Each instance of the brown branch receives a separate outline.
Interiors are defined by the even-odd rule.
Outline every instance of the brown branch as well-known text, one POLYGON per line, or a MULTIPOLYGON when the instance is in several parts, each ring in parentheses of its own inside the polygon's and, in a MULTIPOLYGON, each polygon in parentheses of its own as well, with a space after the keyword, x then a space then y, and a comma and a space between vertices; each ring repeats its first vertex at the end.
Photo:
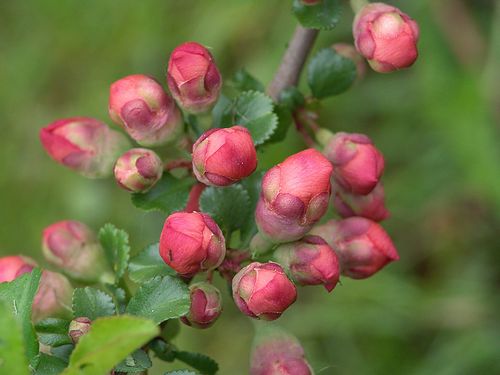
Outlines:
POLYGON ((267 90, 268 95, 277 101, 282 90, 297 85, 304 64, 318 34, 318 30, 312 29, 306 29, 299 25, 296 29, 286 51, 276 74, 267 90))

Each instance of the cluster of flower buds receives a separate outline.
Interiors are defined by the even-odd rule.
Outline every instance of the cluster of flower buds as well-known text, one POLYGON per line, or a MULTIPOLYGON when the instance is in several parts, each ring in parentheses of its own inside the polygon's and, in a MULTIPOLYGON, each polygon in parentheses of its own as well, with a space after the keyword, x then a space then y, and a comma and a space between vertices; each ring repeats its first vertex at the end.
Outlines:
POLYGON ((135 148, 126 152, 118 158, 114 168, 114 172, 115 178, 119 186, 130 192, 146 192, 156 184, 162 176, 164 167, 161 159, 154 151, 142 148, 135 148))
POLYGON ((200 282, 191 285, 190 288, 191 306, 188 315, 181 318, 181 321, 186 324, 198 328, 207 328, 214 324, 222 311, 222 299, 220 291, 214 286, 206 282, 200 282))
POLYGON ((407 15, 397 8, 386 4, 377 2, 365 5, 356 15, 353 25, 353 34, 357 50, 367 59, 370 65, 375 71, 383 73, 409 67, 414 63, 418 56, 417 44, 419 37, 419 29, 418 24, 407 15))

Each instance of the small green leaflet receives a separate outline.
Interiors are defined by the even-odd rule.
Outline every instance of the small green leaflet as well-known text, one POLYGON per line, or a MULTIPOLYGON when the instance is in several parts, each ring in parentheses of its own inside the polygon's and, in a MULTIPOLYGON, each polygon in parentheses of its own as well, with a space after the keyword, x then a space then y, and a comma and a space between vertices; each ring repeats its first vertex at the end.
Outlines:
POLYGON ((74 318, 81 317, 86 317, 93 321, 99 317, 110 316, 116 314, 116 308, 111 297, 104 292, 98 289, 90 287, 83 288, 78 288, 74 290, 72 303, 74 318))
POLYGON ((99 239, 104 250, 109 263, 115 273, 117 279, 122 278, 127 267, 130 253, 129 238, 128 234, 123 230, 116 228, 113 224, 107 223, 99 230, 99 239))
POLYGON ((141 252, 131 259, 129 266, 129 276, 131 280, 137 283, 141 283, 158 276, 164 276, 168 275, 175 276, 176 274, 163 260, 159 254, 159 244, 157 243, 148 246, 141 252))
POLYGON ((307 28, 320 29, 326 30, 334 28, 340 20, 342 12, 342 7, 339 0, 323 0, 315 5, 306 5, 300 0, 293 0, 293 4, 292 8, 293 12, 301 24, 303 26, 307 28))

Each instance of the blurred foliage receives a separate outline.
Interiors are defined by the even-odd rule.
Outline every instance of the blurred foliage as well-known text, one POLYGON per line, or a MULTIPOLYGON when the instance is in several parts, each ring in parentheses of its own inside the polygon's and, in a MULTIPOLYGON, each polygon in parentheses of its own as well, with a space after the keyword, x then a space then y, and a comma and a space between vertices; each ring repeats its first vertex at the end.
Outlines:
MULTIPOLYGON (((358 131, 369 134, 386 155, 386 192, 392 216, 386 225, 399 250, 402 260, 367 281, 344 280, 331 295, 317 288, 301 289, 298 303, 279 321, 301 339, 317 374, 499 374, 500 322, 498 318, 500 274, 500 173, 499 169, 500 81, 500 7, 498 0, 421 0, 389 1, 417 19, 421 27, 420 58, 412 69, 388 75, 371 73, 343 95, 325 101, 320 110, 320 124, 334 130, 358 131)), ((82 115, 94 116, 110 123, 107 113, 108 84, 129 73, 147 73, 163 81, 169 52, 182 41, 195 40, 210 46, 227 80, 242 66, 264 83, 270 81, 295 24, 288 0, 181 0, 114 0, 5 0, 0 2, 0 254, 23 253, 42 261, 40 242, 42 228, 59 219, 82 220, 96 229, 108 221, 130 232, 133 253, 158 239, 164 217, 158 213, 144 213, 133 207, 128 194, 116 187, 114 181, 89 181, 49 160, 38 142, 38 129, 60 117, 82 115)), ((251 322, 237 311, 226 293, 224 314, 214 327, 201 332, 184 326, 175 342, 184 350, 205 352, 219 361, 222 375, 246 373, 252 329, 251 322)), ((260 168, 267 168, 304 145, 291 128, 284 143, 265 147, 260 156, 260 168)), ((352 15, 345 2, 343 16, 336 30, 321 33, 315 51, 337 41, 352 41, 350 30, 352 15)))

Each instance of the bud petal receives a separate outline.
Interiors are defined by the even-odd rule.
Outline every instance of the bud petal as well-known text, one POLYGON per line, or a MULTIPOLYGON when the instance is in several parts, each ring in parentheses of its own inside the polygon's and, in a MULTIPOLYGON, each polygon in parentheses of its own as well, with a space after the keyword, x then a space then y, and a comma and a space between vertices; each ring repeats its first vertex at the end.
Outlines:
POLYGON ((91 320, 86 317, 79 317, 74 319, 70 322, 69 329, 68 333, 72 341, 75 345, 79 342, 80 338, 87 333, 88 333, 91 327, 91 320))
POLYGON ((187 277, 192 276, 201 271, 210 270, 215 268, 220 265, 224 258, 226 252, 225 245, 225 240, 220 229, 209 215, 197 212, 188 213, 186 212, 178 212, 169 216, 166 220, 161 234, 159 250, 163 260, 179 274, 187 277))
POLYGON ((88 226, 81 222, 67 220, 54 223, 43 230, 42 249, 44 256, 48 262, 60 268, 68 275, 77 280, 87 282, 95 282, 99 281, 103 274, 111 272, 108 268, 103 250, 97 239, 95 234, 88 226))
POLYGON ((288 157, 285 161, 270 169, 264 176, 262 182, 262 193, 256 209, 256 221, 260 232, 274 242, 290 242, 301 238, 311 229, 312 225, 322 217, 327 209, 331 189, 330 178, 332 171, 332 164, 320 153, 313 149, 308 149, 288 157))
POLYGON ((280 317, 283 312, 296 300, 296 288, 286 275, 280 265, 272 262, 264 263, 253 262, 237 273, 232 282, 233 299, 240 310, 245 314, 254 318, 260 318, 266 320, 274 320, 280 317))
POLYGON ((208 328, 216 321, 222 311, 222 298, 219 290, 214 286, 205 282, 190 285, 191 305, 188 315, 181 318, 181 321, 187 325, 199 328, 208 328))
POLYGON ((158 182, 163 173, 163 164, 161 159, 154 151, 142 148, 135 148, 126 152, 119 157, 115 165, 114 172, 115 178, 118 184, 123 188, 131 192, 146 192, 158 182))
POLYGON ((95 119, 83 117, 75 117, 57 121, 41 129, 40 134, 40 139, 43 146, 49 155, 57 162, 89 178, 100 178, 110 176, 116 159, 129 145, 129 143, 125 136, 118 132, 110 129, 107 125, 95 119))
POLYGON ((253 173, 257 166, 257 157, 255 147, 249 131, 245 128, 241 126, 234 126, 230 128, 212 129, 204 133, 196 142, 193 147, 193 171, 198 180, 206 185, 219 186, 226 186, 237 182, 253 173))
POLYGON ((352 194, 343 190, 341 187, 334 187, 334 193, 333 204, 339 215, 345 218, 355 216, 361 216, 378 222, 384 220, 390 216, 389 212, 385 206, 385 197, 383 185, 380 181, 373 191, 366 195, 360 195, 352 194))
POLYGON ((332 220, 322 225, 315 227, 310 233, 322 236, 332 247, 338 254, 341 266, 341 273, 346 276, 356 279, 361 279, 369 277, 377 272, 390 262, 398 260, 399 256, 390 238, 383 228, 377 223, 371 220, 360 217, 353 217, 339 221, 332 220))
POLYGON ((384 171, 384 159, 379 150, 375 147, 370 139, 366 135, 351 133, 352 134, 340 132, 334 135, 327 144, 323 152, 333 165, 334 169, 333 174, 333 178, 337 184, 347 191, 356 194, 365 195, 371 192, 377 185, 384 171))
POLYGON ((275 250, 274 255, 275 259, 286 268, 295 282, 302 286, 313 285, 324 285, 328 292, 332 292, 339 280, 340 271, 337 256, 333 249, 319 236, 306 236, 300 241, 281 245, 275 250))
POLYGON ((161 145, 175 138, 182 131, 183 123, 180 112, 171 98, 157 81, 150 77, 138 74, 125 77, 113 83, 110 88, 109 113, 113 121, 124 128, 130 136, 140 144, 146 146, 156 146, 161 145))
POLYGON ((0 258, 0 283, 4 282, 8 282, 12 281, 23 274, 31 272, 36 265, 35 261, 28 257, 17 255, 13 256, 8 256, 0 258))
POLYGON ((68 280, 61 274, 45 270, 43 270, 38 291, 34 299, 32 309, 32 318, 35 323, 46 318, 51 317, 70 318, 72 309, 71 305, 73 289, 68 280))
POLYGON ((168 66, 167 79, 169 88, 174 98, 183 109, 191 113, 202 113, 210 110, 217 100, 219 96, 222 80, 221 76, 209 51, 203 46, 194 42, 187 42, 175 48, 170 57, 168 66))
POLYGON ((356 47, 361 54, 366 58, 373 69, 378 72, 384 73, 408 67, 414 63, 418 56, 417 44, 419 37, 419 29, 418 24, 407 15, 397 8, 383 3, 371 3, 362 8, 356 16, 353 25, 353 33, 356 47))
POLYGON ((364 77, 366 73, 366 65, 364 60, 362 56, 358 53, 356 49, 353 45, 346 43, 337 43, 331 46, 337 53, 346 58, 352 60, 356 67, 357 75, 357 79, 358 81, 364 77))

